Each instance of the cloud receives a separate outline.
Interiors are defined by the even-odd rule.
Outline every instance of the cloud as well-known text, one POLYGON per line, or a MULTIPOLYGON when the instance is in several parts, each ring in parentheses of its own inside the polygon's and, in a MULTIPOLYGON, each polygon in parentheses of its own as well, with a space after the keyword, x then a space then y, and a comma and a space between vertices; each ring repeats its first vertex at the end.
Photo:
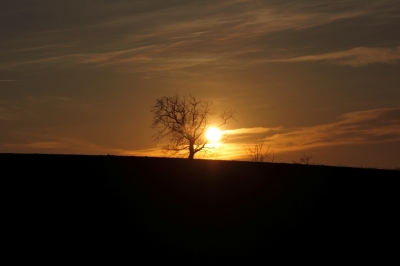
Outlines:
POLYGON ((26 136, 33 140, 16 143, 4 143, 0 145, 2 152, 25 153, 42 153, 65 154, 77 154, 100 155, 110 154, 124 156, 146 156, 161 157, 165 156, 160 148, 153 148, 137 150, 130 150, 108 147, 94 143, 89 140, 80 138, 65 136, 54 137, 54 136, 46 134, 30 134, 26 136))
POLYGON ((4 134, 13 134, 27 131, 27 127, 30 128, 28 131, 34 131, 40 128, 57 127, 69 127, 76 124, 82 119, 93 119, 102 112, 101 107, 104 105, 98 102, 85 100, 81 100, 69 97, 59 96, 44 95, 40 96, 24 96, 16 101, 17 100, 0 100, 0 126, 2 129, 0 136, 4 137, 4 134))
POLYGON ((13 120, 17 119, 17 116, 12 110, 0 107, 0 120, 13 120))
MULTIPOLYGON (((254 5, 247 1, 227 2, 223 1, 212 5, 197 5, 195 14, 186 6, 180 6, 166 10, 155 11, 151 16, 156 21, 166 21, 166 23, 150 23, 147 29, 143 29, 140 33, 131 34, 120 36, 122 43, 135 45, 134 47, 116 51, 88 54, 82 54, 81 63, 101 65, 112 65, 121 70, 137 72, 149 72, 170 71, 204 65, 212 65, 216 67, 242 68, 251 63, 263 63, 265 60, 253 60, 246 56, 264 53, 265 45, 261 43, 248 48, 247 42, 251 39, 255 40, 271 33, 282 31, 301 29, 315 26, 351 17, 359 16, 363 11, 358 10, 336 14, 318 11, 314 13, 310 10, 306 12, 300 7, 291 8, 276 6, 267 6, 259 3, 254 5)), ((140 18, 126 17, 123 22, 129 24, 134 22, 139 23, 140 18)), ((147 24, 148 17, 143 16, 140 23, 147 24)))
POLYGON ((267 128, 253 128, 230 130, 229 134, 233 136, 233 144, 239 149, 246 144, 251 143, 251 141, 244 142, 240 137, 244 134, 248 134, 247 141, 251 136, 253 140, 266 136, 266 142, 278 152, 286 152, 300 150, 304 150, 317 147, 322 147, 344 145, 353 145, 400 141, 400 107, 395 108, 385 108, 355 112, 345 114, 341 116, 337 122, 309 127, 291 128, 280 127, 275 129, 267 128), (269 132, 269 135, 264 134, 269 132))
MULTIPOLYGON (((349 145, 364 145, 382 143, 400 142, 400 107, 395 108, 385 108, 346 113, 339 117, 337 121, 332 123, 306 127, 289 128, 285 127, 267 128, 262 127, 248 128, 242 128, 223 131, 227 138, 227 143, 222 144, 219 154, 218 159, 240 159, 245 156, 244 151, 245 146, 253 143, 254 140, 266 137, 266 145, 270 146, 274 153, 278 155, 284 153, 303 151, 315 148, 349 145)), ((117 148, 103 146, 86 139, 64 136, 55 137, 54 134, 42 134, 36 135, 28 134, 26 142, 13 143, 9 142, 1 144, 3 152, 18 152, 31 153, 35 152, 50 153, 77 154, 109 154, 129 156, 156 156, 160 157, 165 156, 159 148, 153 148, 137 150, 132 150, 117 148)))
POLYGON ((400 46, 392 48, 377 48, 359 47, 343 51, 321 54, 302 56, 292 58, 271 60, 270 62, 304 62, 321 61, 325 61, 336 64, 353 66, 354 67, 363 66, 375 63, 397 63, 400 59, 400 46))
POLYGON ((33 140, 24 142, 14 143, 4 143, 1 145, 3 152, 24 153, 43 153, 66 154, 94 154, 92 155, 101 154, 120 154, 122 150, 109 148, 96 144, 84 139, 64 136, 56 137, 43 134, 37 134, 33 135, 31 134, 26 136, 33 140))
POLYGON ((40 141, 36 142, 33 142, 21 144, 21 143, 16 144, 12 144, 8 143, 3 144, 3 146, 7 148, 20 149, 28 150, 49 149, 57 149, 66 148, 67 146, 65 143, 53 141, 40 141))
POLYGON ((244 141, 247 139, 254 139, 255 136, 263 137, 273 135, 277 133, 278 132, 282 131, 283 127, 269 128, 259 127, 256 127, 252 128, 243 128, 228 130, 223 131, 223 134, 227 136, 230 140, 234 140, 238 141, 239 140, 244 141))
POLYGON ((90 110, 95 111, 96 109, 93 104, 80 100, 69 97, 62 96, 48 95, 42 95, 40 96, 26 96, 24 100, 26 106, 32 107, 43 107, 60 108, 60 109, 64 108, 69 111, 74 110, 90 110))
MULTIPOLYGON (((162 72, 178 70, 207 64, 219 67, 244 67, 249 63, 269 61, 274 56, 275 50, 266 46, 262 39, 272 33, 294 31, 315 27, 338 21, 366 16, 376 16, 391 13, 398 8, 396 1, 382 1, 371 3, 367 1, 292 1, 227 1, 176 1, 169 3, 162 1, 152 1, 125 3, 104 2, 93 5, 84 2, 74 1, 60 9, 59 4, 55 5, 51 1, 38 7, 12 7, 14 15, 6 18, 15 20, 25 12, 42 18, 29 23, 30 32, 26 32, 26 23, 16 22, 10 37, 5 35, 0 54, 3 58, 0 69, 27 67, 33 64, 48 67, 65 67, 77 64, 89 64, 95 66, 109 66, 119 70, 135 72, 162 72), (64 10, 82 10, 85 12, 65 12, 64 10), (253 61, 251 57, 267 59, 253 61), (42 23, 50 20, 54 23, 42 23)), ((348 55, 330 55, 325 59, 314 59, 307 56, 294 58, 291 60, 327 60, 334 56, 342 58, 339 63, 358 65, 367 64, 376 60, 380 62, 393 62, 390 56, 385 58, 385 51, 376 51, 372 59, 362 59, 366 53, 357 49, 351 53, 360 53, 347 60, 348 55)))
POLYGON ((126 150, 118 149, 120 150, 115 150, 113 154, 117 155, 126 156, 145 156, 160 157, 164 157, 165 155, 160 148, 149 148, 151 149, 132 150, 126 150))

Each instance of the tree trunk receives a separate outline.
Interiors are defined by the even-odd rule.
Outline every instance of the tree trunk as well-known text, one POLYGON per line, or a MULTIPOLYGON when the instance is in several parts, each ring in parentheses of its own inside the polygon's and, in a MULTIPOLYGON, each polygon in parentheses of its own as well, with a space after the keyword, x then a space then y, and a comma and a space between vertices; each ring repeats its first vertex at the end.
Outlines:
POLYGON ((188 159, 194 159, 194 153, 195 155, 194 148, 194 143, 190 142, 189 145, 189 155, 188 159))

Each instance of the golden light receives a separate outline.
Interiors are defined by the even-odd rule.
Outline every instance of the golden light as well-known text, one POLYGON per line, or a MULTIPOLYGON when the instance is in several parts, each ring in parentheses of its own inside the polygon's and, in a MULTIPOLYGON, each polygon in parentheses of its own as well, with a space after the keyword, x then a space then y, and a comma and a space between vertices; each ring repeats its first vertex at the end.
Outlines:
POLYGON ((218 128, 214 127, 211 127, 207 130, 206 135, 207 139, 211 142, 216 142, 221 138, 222 134, 222 133, 218 128))

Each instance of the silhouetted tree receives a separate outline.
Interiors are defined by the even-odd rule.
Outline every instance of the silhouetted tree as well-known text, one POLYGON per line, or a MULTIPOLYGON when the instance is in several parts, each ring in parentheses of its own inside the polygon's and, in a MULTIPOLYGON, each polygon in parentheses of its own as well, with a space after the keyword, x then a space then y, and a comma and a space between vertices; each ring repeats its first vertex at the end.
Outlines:
POLYGON ((200 151, 207 149, 206 145, 208 141, 205 136, 206 130, 211 126, 221 126, 227 123, 228 120, 233 119, 233 110, 225 111, 219 115, 211 108, 211 103, 207 101, 201 101, 190 95, 187 97, 176 94, 172 96, 165 96, 156 100, 154 106, 150 109, 153 114, 153 118, 151 127, 157 131, 152 137, 157 142, 166 137, 170 143, 162 147, 165 151, 174 155, 184 153, 188 154, 188 159, 193 159, 195 154, 200 151), (213 120, 219 120, 218 123, 213 120))
POLYGON ((270 147, 266 145, 266 137, 261 138, 255 141, 250 145, 246 145, 244 148, 245 153, 247 154, 252 162, 273 162, 276 160, 276 156, 273 149, 272 151, 270 147))
POLYGON ((302 164, 308 165, 310 164, 312 159, 315 156, 308 154, 303 154, 300 158, 301 165, 302 164))

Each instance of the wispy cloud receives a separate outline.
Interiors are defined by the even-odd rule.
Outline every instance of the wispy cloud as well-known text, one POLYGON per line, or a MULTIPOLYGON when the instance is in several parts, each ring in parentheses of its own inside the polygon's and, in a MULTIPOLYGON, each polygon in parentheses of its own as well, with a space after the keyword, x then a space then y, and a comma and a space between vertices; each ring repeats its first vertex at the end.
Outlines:
POLYGON ((65 143, 53 141, 40 141, 36 142, 22 143, 15 144, 7 143, 3 144, 3 147, 16 149, 20 149, 28 151, 34 151, 46 149, 57 149, 66 148, 67 146, 65 143))
POLYGON ((2 152, 25 153, 42 153, 65 154, 76 154, 99 155, 112 154, 110 155, 133 156, 149 156, 164 157, 165 155, 160 148, 155 148, 131 150, 109 147, 95 143, 89 140, 82 138, 66 136, 61 134, 57 137, 53 135, 45 134, 28 134, 27 137, 31 139, 30 141, 18 142, 8 142, 0 144, 0 149, 2 152))
POLYGON ((95 155, 100 154, 119 154, 121 151, 117 149, 108 148, 97 144, 87 140, 78 138, 61 136, 61 137, 48 136, 44 135, 30 135, 29 137, 35 140, 15 143, 8 142, 4 143, 0 146, 4 152, 31 153, 43 153, 66 154, 91 154, 95 155))
POLYGON ((115 149, 113 152, 113 154, 117 155, 128 156, 145 156, 160 157, 164 157, 165 155, 160 148, 148 148, 150 149, 133 150, 129 150, 115 149))
POLYGON ((64 108, 69 111, 74 110, 98 111, 98 109, 94 103, 90 103, 82 100, 64 96, 43 95, 41 96, 26 96, 25 100, 28 106, 34 107, 39 106, 47 106, 60 108, 64 108))
MULTIPOLYGON (((240 159, 245 157, 244 146, 251 144, 254 140, 265 138, 266 144, 277 154, 304 151, 315 148, 348 145, 364 145, 380 143, 400 142, 400 107, 395 108, 385 108, 355 112, 348 113, 341 116, 336 122, 308 127, 288 128, 284 127, 268 128, 261 127, 251 128, 242 128, 224 131, 228 141, 221 146, 220 150, 216 150, 212 158, 225 159, 240 159)), ((132 156, 156 156, 161 157, 165 156, 159 147, 136 150, 132 150, 108 147, 94 143, 85 139, 64 136, 56 137, 49 135, 36 135, 31 141, 16 143, 7 142, 1 145, 3 151, 19 152, 34 153, 32 152, 75 154, 108 154, 132 156)))
POLYGON ((311 148, 344 145, 348 145, 369 144, 385 142, 400 141, 400 107, 395 108, 386 108, 348 113, 341 116, 337 122, 309 127, 291 128, 280 127, 278 128, 250 128, 231 130, 227 132, 231 135, 232 145, 236 147, 236 154, 240 154, 240 150, 245 145, 250 143, 254 140, 266 137, 266 144, 271 146, 278 152, 286 152, 302 150, 306 150, 311 148))
POLYGON ((53 120, 59 120, 59 117, 66 115, 83 115, 95 113, 99 112, 99 103, 89 102, 62 96, 43 95, 41 96, 25 96, 17 102, 6 101, 4 100, 0 102, 0 120, 9 120, 32 121, 35 117, 39 117, 44 120, 50 117, 55 116, 53 120))
POLYGON ((14 120, 18 117, 16 115, 12 110, 0 107, 0 120, 14 120))
MULTIPOLYGON (((8 38, 2 45, 4 59, 0 65, 2 69, 24 67, 34 64, 49 66, 59 65, 65 67, 69 65, 84 63, 96 66, 110 66, 119 70, 138 72, 156 72, 187 68, 204 65, 211 65, 219 67, 243 67, 246 63, 263 62, 276 58, 275 50, 262 40, 271 33, 301 30, 348 19, 386 14, 385 18, 389 19, 396 15, 392 11, 400 8, 395 1, 382 1, 371 3, 367 1, 300 1, 273 1, 269 2, 257 1, 224 1, 207 2, 201 1, 165 3, 160 1, 124 3, 102 3, 90 8, 84 3, 75 2, 70 6, 85 10, 85 18, 69 13, 59 13, 60 17, 72 16, 67 20, 54 20, 54 10, 62 10, 49 7, 33 8, 31 12, 36 13, 53 18, 55 24, 32 23, 33 30, 28 34, 22 34, 18 39, 8 38), (259 61, 250 58, 266 58, 259 61)), ((281 60, 302 61, 335 60, 339 63, 354 65, 363 65, 375 62, 394 63, 392 50, 373 50, 359 47, 348 51, 322 55, 299 56, 281 60), (364 60, 360 58, 369 53, 374 53, 364 60)), ((393 52, 398 55, 398 47, 393 52)), ((21 27, 20 32, 26 31, 21 27)))
MULTIPOLYGON (((307 127, 289 128, 285 127, 267 128, 262 127, 246 128, 227 130, 223 132, 227 140, 215 153, 212 158, 225 159, 242 159, 246 157, 244 149, 247 145, 251 145, 254 141, 265 138, 265 145, 269 146, 273 150, 275 154, 305 151, 314 148, 347 145, 361 145, 392 142, 400 142, 400 107, 395 108, 386 108, 354 112, 345 114, 340 117, 337 122, 307 127)), ((151 156, 164 156, 160 148, 152 148, 141 150, 123 150, 115 151, 115 154, 124 155, 151 156)))
POLYGON ((303 62, 320 61, 324 61, 336 64, 353 66, 354 67, 363 66, 376 63, 388 63, 386 64, 395 63, 400 61, 400 46, 393 48, 377 48, 359 47, 343 51, 321 54, 293 57, 295 58, 277 59, 269 61, 271 62, 303 62))
POLYGON ((256 136, 272 136, 285 129, 283 127, 269 128, 259 127, 256 127, 252 128, 243 128, 228 130, 223 131, 224 135, 228 136, 229 140, 231 140, 235 142, 243 142, 250 139, 250 140, 254 140, 255 135, 256 136))

